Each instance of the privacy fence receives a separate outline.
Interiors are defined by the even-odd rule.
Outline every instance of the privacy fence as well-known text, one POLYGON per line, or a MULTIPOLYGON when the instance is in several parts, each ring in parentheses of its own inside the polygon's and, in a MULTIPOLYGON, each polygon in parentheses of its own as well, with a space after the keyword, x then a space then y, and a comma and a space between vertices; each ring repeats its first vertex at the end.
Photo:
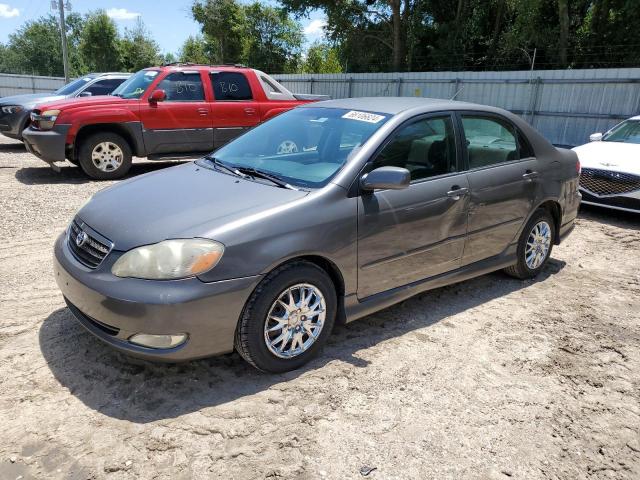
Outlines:
POLYGON ((640 68, 620 69, 559 70, 539 71, 382 73, 370 74, 273 75, 292 92, 301 93, 326 94, 335 98, 389 96, 407 96, 443 98, 497 106, 514 112, 529 122, 554 144, 574 146, 585 143, 591 133, 604 131, 623 119, 640 114, 640 68))
POLYGON ((54 77, 20 75, 0 73, 0 97, 14 95, 54 91, 64 85, 64 78, 54 77))
MULTIPOLYGON (((426 72, 404 73, 297 75, 275 75, 287 88, 297 93, 327 94, 335 98, 370 96, 409 96, 447 98, 497 106, 511 111, 523 117, 555 144, 564 145, 577 145, 587 141, 589 134, 606 130, 621 120, 640 113, 640 68, 612 69, 566 70, 498 72, 426 72)), ((64 80, 60 78, 4 74, 0 74, 0 97, 17 94, 52 91, 63 85, 64 80)))

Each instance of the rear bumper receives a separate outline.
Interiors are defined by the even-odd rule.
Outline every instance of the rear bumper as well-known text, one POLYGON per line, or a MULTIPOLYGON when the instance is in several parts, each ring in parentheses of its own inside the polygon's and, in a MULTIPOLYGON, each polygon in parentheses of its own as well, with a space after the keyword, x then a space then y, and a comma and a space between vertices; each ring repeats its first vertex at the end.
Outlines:
POLYGON ((28 151, 46 162, 50 163, 58 161, 64 161, 66 156, 66 139, 67 133, 71 126, 69 125, 55 125, 52 130, 41 131, 30 128, 23 131, 23 140, 28 151))
POLYGON ((87 330, 104 342, 123 353, 154 361, 178 362, 227 353, 233 350, 236 325, 246 301, 261 278, 257 276, 210 283, 205 283, 195 278, 173 281, 155 281, 119 278, 112 275, 109 267, 89 270, 74 258, 66 245, 66 237, 63 233, 57 240, 54 249, 54 273, 56 281, 72 313, 87 330), (153 349, 132 344, 127 340, 136 333, 145 333, 161 335, 186 333, 188 338, 185 343, 170 349, 153 349))

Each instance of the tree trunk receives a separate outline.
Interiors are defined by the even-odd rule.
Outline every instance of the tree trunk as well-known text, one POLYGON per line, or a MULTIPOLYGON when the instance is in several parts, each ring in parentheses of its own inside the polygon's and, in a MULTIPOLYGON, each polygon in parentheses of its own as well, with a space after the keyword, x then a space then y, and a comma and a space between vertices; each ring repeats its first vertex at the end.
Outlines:
POLYGON ((493 62, 492 65, 495 65, 494 58, 495 57, 502 28, 502 22, 504 11, 505 4, 505 0, 498 0, 497 8, 493 32, 489 50, 487 58, 489 62, 493 62))
POLYGON ((401 15, 401 0, 389 0, 392 12, 393 51, 392 62, 393 71, 401 71, 404 69, 405 55, 405 47, 403 25, 401 15))
POLYGON ((568 0, 558 0, 558 11, 560 32, 559 41, 559 60, 563 68, 566 67, 568 63, 568 50, 569 28, 570 24, 568 5, 568 0))

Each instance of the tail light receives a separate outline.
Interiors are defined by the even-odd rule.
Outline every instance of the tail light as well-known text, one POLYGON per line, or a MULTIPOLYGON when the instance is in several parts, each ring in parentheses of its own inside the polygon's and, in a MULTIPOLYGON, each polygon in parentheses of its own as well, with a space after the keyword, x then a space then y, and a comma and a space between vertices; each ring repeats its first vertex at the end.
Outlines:
POLYGON ((579 159, 576 162, 576 170, 579 175, 581 171, 581 165, 579 159))

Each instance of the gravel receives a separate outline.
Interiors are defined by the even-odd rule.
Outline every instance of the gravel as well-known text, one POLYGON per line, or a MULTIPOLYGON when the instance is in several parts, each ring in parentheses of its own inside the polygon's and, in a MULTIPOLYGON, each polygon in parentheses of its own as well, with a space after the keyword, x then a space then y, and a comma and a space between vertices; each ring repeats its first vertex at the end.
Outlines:
MULTIPOLYGON (((68 311, 52 277, 52 243, 87 197, 111 183, 88 181, 77 168, 68 164, 57 174, 14 142, 0 139, 0 414, 0 478, 129 479, 362 478, 365 466, 371 479, 640 478, 640 216, 585 208, 571 237, 553 251, 553 257, 538 280, 521 282, 496 273, 423 294, 336 330, 320 357, 299 371, 278 375, 260 374, 234 355, 177 365, 149 364, 116 353, 84 331, 68 311)), ((158 163, 135 161, 130 176, 170 166, 169 162, 158 163)))

